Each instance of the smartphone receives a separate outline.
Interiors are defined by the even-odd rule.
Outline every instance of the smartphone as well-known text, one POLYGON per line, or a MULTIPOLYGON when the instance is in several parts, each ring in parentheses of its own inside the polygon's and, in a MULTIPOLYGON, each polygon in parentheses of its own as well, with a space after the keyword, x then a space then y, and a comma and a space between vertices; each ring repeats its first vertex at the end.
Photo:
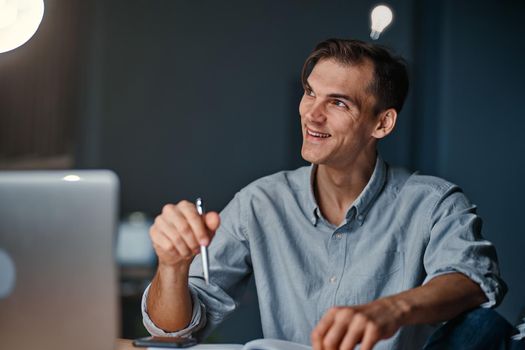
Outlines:
POLYGON ((192 338, 178 337, 161 337, 150 336, 133 340, 133 345, 137 347, 149 347, 172 348, 187 348, 196 345, 197 343, 196 339, 192 338))

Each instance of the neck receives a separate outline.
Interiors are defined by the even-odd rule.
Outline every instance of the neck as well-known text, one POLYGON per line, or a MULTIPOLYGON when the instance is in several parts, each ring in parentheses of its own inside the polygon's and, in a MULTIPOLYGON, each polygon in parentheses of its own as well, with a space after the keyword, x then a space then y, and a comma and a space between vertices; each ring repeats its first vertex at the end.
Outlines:
POLYGON ((335 225, 339 225, 344 219, 348 209, 366 186, 370 179, 373 173, 376 161, 376 153, 375 150, 371 154, 357 158, 344 166, 332 166, 324 164, 319 164, 315 177, 315 194, 321 211, 324 217, 330 222, 335 225))

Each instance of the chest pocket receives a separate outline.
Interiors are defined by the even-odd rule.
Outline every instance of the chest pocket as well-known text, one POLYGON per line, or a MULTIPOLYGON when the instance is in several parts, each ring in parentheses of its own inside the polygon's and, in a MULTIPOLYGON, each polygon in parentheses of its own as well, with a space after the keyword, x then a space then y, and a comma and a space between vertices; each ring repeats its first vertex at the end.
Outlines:
POLYGON ((404 290, 404 253, 399 251, 373 251, 363 254, 360 258, 353 261, 344 279, 348 292, 346 296, 346 302, 355 305, 368 303, 379 298, 398 293, 404 290))

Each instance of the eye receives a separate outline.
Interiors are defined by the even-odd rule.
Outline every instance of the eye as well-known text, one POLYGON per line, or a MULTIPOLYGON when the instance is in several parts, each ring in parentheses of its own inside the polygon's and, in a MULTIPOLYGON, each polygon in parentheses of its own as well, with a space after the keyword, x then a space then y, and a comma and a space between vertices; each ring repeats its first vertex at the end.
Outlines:
POLYGON ((311 97, 315 96, 314 92, 310 89, 309 88, 305 88, 304 91, 305 95, 309 96, 313 96, 311 97))
POLYGON ((344 108, 346 109, 350 108, 347 105, 347 104, 340 100, 333 100, 333 102, 332 103, 338 107, 344 108))

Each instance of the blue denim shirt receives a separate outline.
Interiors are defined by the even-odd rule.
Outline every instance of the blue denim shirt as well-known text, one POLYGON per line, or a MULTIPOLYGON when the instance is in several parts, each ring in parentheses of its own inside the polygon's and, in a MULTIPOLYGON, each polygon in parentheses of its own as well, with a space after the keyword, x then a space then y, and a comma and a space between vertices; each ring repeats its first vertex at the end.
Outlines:
MULTIPOLYGON (((476 207, 470 203, 459 187, 440 178, 425 176, 390 167, 378 156, 373 174, 367 185, 348 210, 345 221, 336 227, 323 218, 313 194, 312 181, 316 170, 315 166, 282 172, 259 179, 238 192, 221 213, 221 225, 209 248, 211 286, 205 286, 202 276, 201 259, 194 259, 190 269, 190 288, 194 302, 192 320, 186 329, 173 333, 167 333, 155 326, 148 316, 145 302, 148 290, 144 293, 142 306, 145 326, 154 335, 193 335, 201 339, 238 307, 239 300, 252 274, 256 283, 264 336, 309 344, 311 331, 328 309, 333 306, 362 304, 421 285, 440 275, 456 272, 464 274, 480 285, 488 300, 483 306, 492 307, 500 302, 507 289, 499 275, 494 245, 481 237, 481 219, 476 214, 476 207)), ((404 327, 391 338, 380 342, 374 349, 420 349, 433 328, 430 324, 404 327)))

